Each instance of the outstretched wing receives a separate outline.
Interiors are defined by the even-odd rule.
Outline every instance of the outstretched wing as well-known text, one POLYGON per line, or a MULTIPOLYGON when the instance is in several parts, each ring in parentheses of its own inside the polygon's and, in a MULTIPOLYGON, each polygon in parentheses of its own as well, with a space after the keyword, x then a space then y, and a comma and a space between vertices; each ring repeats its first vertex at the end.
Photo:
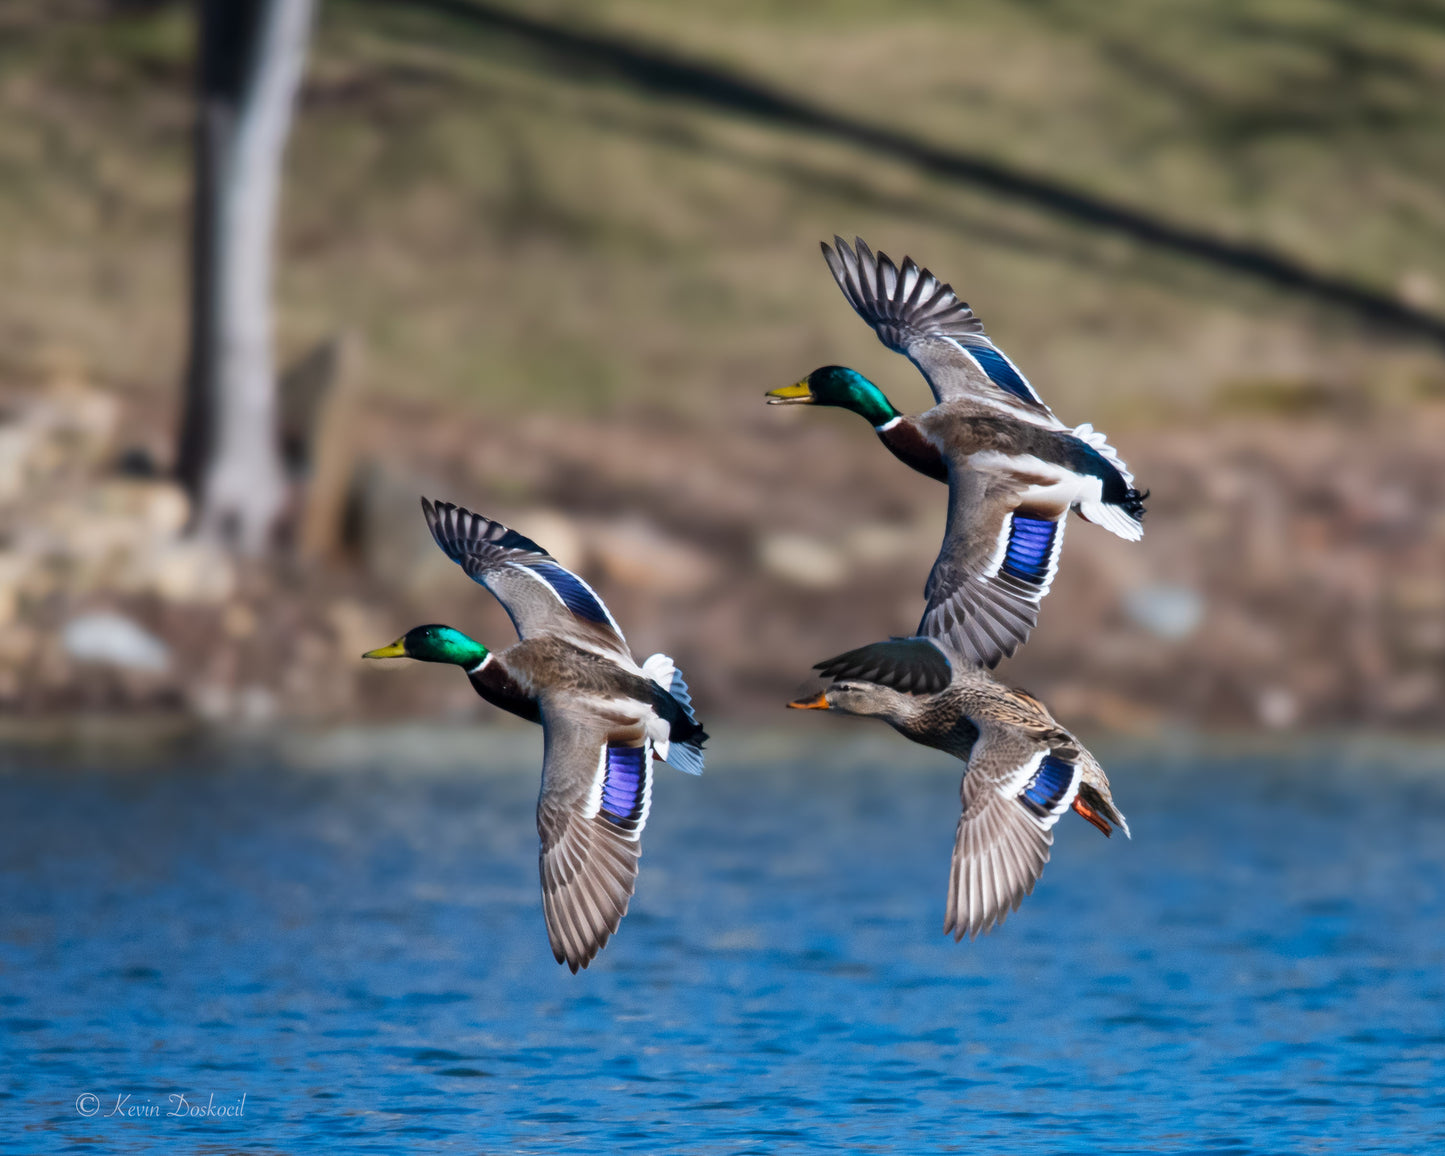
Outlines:
POLYGON ((931 694, 944 690, 952 681, 952 668, 949 658, 930 640, 922 638, 896 638, 867 645, 815 664, 814 668, 823 677, 835 680, 858 680, 913 694, 931 694))
POLYGON ((556 636, 608 657, 621 659, 629 669, 635 665, 618 624, 590 585, 554 560, 539 544, 507 527, 448 502, 432 502, 423 497, 422 507, 432 534, 440 548, 472 578, 492 592, 506 609, 520 637, 556 636))
POLYGON ((611 730, 597 717, 568 704, 544 699, 542 711, 545 736, 543 779, 536 820, 541 843, 539 863, 545 920, 554 957, 575 972, 589 964, 616 930, 626 914, 637 876, 641 834, 649 815, 653 772, 653 749, 640 726, 611 730))
POLYGON ((1049 859, 1054 824, 1071 807, 1082 779, 1077 750, 1068 746, 1044 747, 1017 729, 981 718, 974 719, 981 729, 961 785, 962 810, 953 851, 944 929, 957 940, 992 930, 1031 893, 1049 859))
POLYGON ((1008 477, 950 464, 950 508, 944 539, 925 588, 926 608, 916 634, 946 642, 972 663, 991 668, 1018 649, 1035 627, 1040 602, 1047 593, 1057 569, 1069 507, 1021 504, 1020 491, 1008 477))
POLYGON ((906 257, 900 269, 883 253, 874 254, 861 238, 855 239, 856 250, 835 235, 836 249, 823 242, 821 248, 832 274, 852 306, 875 331, 885 346, 908 357, 920 369, 939 403, 968 395, 1040 424, 1061 427, 1058 421, 1017 367, 987 338, 981 321, 950 287, 906 257))

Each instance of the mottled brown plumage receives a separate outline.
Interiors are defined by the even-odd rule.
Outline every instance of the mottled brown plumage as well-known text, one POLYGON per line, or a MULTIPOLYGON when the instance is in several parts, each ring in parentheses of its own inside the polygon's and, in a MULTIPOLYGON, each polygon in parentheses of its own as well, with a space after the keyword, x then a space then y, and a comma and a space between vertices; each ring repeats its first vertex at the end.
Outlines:
POLYGON ((790 705, 880 718, 913 742, 953 755, 967 764, 960 788, 962 806, 953 853, 944 928, 958 939, 988 931, 1002 921, 1031 892, 1051 854, 1052 826, 1071 806, 1108 836, 1114 823, 1129 834, 1127 823, 1114 805, 1105 773, 1089 751, 1031 695, 1008 688, 932 639, 913 638, 874 644, 822 662, 816 667, 834 682, 822 695, 790 705), (934 685, 939 655, 948 661, 952 677, 943 689, 920 692, 902 688, 934 685))

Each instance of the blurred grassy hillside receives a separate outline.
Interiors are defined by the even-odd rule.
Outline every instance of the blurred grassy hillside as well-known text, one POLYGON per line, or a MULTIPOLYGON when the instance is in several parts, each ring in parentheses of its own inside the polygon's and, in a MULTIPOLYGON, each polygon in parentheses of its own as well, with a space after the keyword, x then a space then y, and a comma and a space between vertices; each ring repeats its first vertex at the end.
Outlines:
MULTIPOLYGON (((281 343, 291 352, 343 327, 365 336, 368 389, 381 396, 464 402, 487 415, 553 406, 589 414, 647 404, 699 421, 755 405, 758 393, 826 361, 847 361, 885 381, 905 409, 923 404, 924 387, 853 318, 818 259, 816 239, 858 233, 896 256, 910 252, 957 286, 1066 419, 1118 425, 1307 395, 1408 399, 1445 390, 1438 348, 1419 338, 1375 331, 1351 312, 910 164, 870 148, 737 109, 703 83, 695 94, 647 90, 615 47, 701 64, 862 126, 880 127, 1227 241, 1264 246, 1299 266, 1432 313, 1445 303, 1445 6, 1341 0, 906 3, 616 0, 489 7, 462 0, 397 3, 326 0, 288 167, 279 291, 281 343)), ((192 21, 184 4, 10 0, 0 13, 0 376, 13 381, 51 373, 57 363, 170 410, 182 364, 192 21)), ((169 434, 161 422, 149 434, 164 458, 169 434)))

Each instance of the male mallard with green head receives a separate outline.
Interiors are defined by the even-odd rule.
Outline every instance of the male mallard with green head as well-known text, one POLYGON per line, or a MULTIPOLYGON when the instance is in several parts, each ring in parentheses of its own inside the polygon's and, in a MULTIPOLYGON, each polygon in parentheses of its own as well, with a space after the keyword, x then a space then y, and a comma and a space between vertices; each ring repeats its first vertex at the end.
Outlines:
POLYGON ((497 653, 450 626, 418 626, 390 645, 367 652, 366 658, 405 657, 460 666, 483 699, 544 727, 543 775, 536 819, 541 842, 539 860, 546 925, 554 957, 574 972, 587 966, 621 924, 635 886, 642 833, 650 808, 654 756, 689 774, 702 773, 705 733, 693 713, 687 685, 669 657, 657 653, 638 666, 614 618, 590 586, 531 540, 501 524, 448 503, 421 500, 435 542, 475 580, 496 595, 511 618, 521 641, 497 653))
POLYGON ((822 709, 881 719, 912 741, 951 754, 966 764, 961 786, 962 812, 956 831, 944 927, 956 940, 993 929, 1030 894, 1050 857, 1055 822, 1071 808, 1109 837, 1115 825, 1129 835, 1128 824, 1114 804, 1106 775, 1089 751, 1054 719, 1042 703, 1022 691, 1010 689, 952 651, 943 640, 912 637, 871 644, 817 664, 815 668, 832 683, 822 694, 789 703, 795 709, 822 709))
POLYGON ((824 243, 823 254, 844 295, 887 347, 908 357, 926 378, 938 404, 919 416, 904 416, 863 374, 838 366, 821 367, 799 383, 769 392, 768 403, 838 406, 864 416, 893 454, 918 472, 950 484, 950 508, 945 539, 925 589, 926 609, 917 634, 948 639, 969 661, 991 667, 1027 640, 1055 574, 1069 509, 1128 540, 1141 538, 1145 498, 1115 450, 1088 424, 1069 430, 1053 414, 1019 370, 986 336, 981 322, 951 288, 907 257, 900 270, 885 254, 873 254, 860 238, 855 250, 835 236, 836 250, 824 243))

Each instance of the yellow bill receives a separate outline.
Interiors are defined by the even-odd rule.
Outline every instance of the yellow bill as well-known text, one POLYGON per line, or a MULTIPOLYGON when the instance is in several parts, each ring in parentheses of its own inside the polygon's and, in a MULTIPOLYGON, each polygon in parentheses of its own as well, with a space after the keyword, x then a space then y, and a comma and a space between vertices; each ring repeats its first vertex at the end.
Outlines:
POLYGON ((765 396, 769 405, 782 404, 803 404, 812 403, 815 399, 810 385, 806 379, 791 385, 782 387, 767 392, 765 396))

